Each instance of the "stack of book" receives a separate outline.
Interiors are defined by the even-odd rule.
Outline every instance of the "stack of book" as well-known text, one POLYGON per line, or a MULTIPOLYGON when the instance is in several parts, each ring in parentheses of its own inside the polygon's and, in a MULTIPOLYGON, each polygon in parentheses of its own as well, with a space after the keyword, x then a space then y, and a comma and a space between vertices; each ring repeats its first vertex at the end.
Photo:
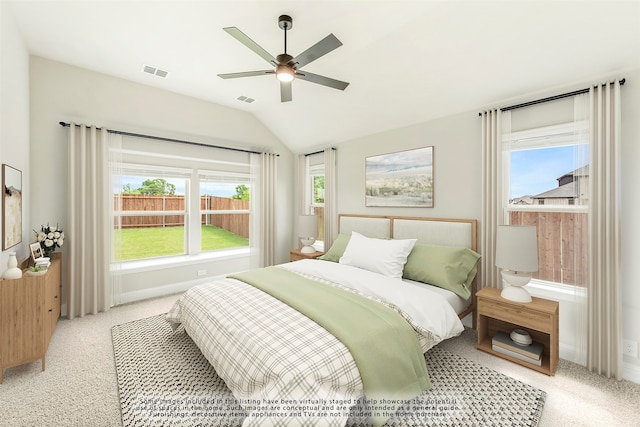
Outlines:
POLYGON ((47 270, 51 263, 50 262, 50 258, 48 257, 43 257, 35 259, 35 265, 38 269, 39 270, 47 270))
POLYGON ((514 342, 506 332, 498 331, 492 339, 492 349, 497 352, 503 354, 519 359, 538 366, 542 366, 542 358, 543 346, 541 343, 533 342, 528 345, 521 345, 514 342))

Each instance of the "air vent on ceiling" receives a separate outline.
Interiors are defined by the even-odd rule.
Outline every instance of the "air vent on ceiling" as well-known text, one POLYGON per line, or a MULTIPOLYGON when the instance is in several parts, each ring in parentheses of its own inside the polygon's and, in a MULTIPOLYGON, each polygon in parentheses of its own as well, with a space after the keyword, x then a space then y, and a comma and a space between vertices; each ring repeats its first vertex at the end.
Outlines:
POLYGON ((146 73, 155 75, 164 78, 166 78, 168 74, 168 71, 162 70, 145 64, 142 71, 146 73))
POLYGON ((240 102, 241 101, 248 103, 251 103, 255 101, 255 99, 244 96, 240 96, 237 98, 240 102))

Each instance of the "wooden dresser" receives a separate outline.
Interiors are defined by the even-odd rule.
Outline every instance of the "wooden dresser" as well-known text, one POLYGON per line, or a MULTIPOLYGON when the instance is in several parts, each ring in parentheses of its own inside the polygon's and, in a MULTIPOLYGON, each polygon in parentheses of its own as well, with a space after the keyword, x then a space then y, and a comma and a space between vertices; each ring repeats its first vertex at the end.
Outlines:
POLYGON ((60 315, 61 303, 61 253, 55 253, 48 271, 42 275, 37 276, 24 273, 21 279, 8 280, 0 279, 0 384, 2 383, 4 369, 41 359, 43 372, 45 368, 45 356, 58 319, 60 315))

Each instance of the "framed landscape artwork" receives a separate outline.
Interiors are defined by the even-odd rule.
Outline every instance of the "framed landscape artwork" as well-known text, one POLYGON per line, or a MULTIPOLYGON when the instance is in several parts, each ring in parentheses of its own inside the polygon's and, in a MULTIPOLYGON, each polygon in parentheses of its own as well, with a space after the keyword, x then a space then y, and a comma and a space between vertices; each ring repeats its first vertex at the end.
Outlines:
POLYGON ((433 207, 433 146, 368 157, 365 160, 365 207, 433 207))
POLYGON ((7 249, 14 246, 22 241, 22 172, 8 165, 2 164, 2 176, 4 192, 3 193, 3 215, 2 222, 3 244, 3 250, 7 249))

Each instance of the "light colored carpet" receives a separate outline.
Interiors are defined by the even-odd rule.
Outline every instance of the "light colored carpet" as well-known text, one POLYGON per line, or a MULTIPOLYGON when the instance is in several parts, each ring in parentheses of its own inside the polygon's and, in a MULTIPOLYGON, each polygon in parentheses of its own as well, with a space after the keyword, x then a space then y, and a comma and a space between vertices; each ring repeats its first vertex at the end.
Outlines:
MULTIPOLYGON (((0 426, 14 427, 33 426, 103 426, 108 427, 122 425, 110 329, 116 325, 166 312, 170 309, 177 296, 170 296, 117 307, 105 313, 72 320, 60 319, 47 354, 47 371, 40 372, 40 361, 5 370, 4 382, 0 387, 0 426)), ((556 376, 550 377, 476 350, 474 331, 466 330, 463 334, 440 345, 444 349, 543 390, 547 393, 540 426, 551 427, 559 425, 582 426, 637 426, 640 418, 640 385, 624 381, 615 381, 590 373, 580 366, 562 360, 556 376)))

